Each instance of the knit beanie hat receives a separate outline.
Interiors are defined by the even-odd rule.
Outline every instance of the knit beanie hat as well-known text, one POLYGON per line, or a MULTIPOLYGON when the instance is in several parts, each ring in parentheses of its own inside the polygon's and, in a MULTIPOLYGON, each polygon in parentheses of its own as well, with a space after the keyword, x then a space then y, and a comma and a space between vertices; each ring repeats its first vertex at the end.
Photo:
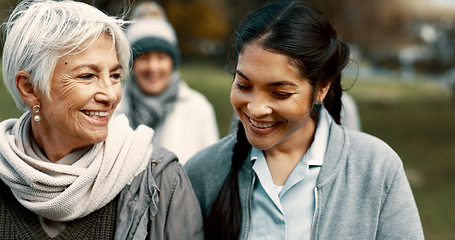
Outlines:
POLYGON ((141 54, 152 51, 159 51, 167 53, 173 59, 173 68, 175 69, 179 64, 181 60, 181 56, 177 38, 174 30, 170 23, 164 18, 141 18, 137 20, 133 20, 133 23, 127 28, 126 35, 132 47, 132 54, 133 60, 141 54))

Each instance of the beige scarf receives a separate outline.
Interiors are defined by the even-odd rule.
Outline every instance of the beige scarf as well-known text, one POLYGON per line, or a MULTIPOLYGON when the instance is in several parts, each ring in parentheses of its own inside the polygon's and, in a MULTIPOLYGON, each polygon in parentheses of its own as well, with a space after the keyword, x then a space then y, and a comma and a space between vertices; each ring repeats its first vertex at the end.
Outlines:
POLYGON ((30 125, 30 113, 26 112, 19 120, 15 119, 6 120, 0 123, 0 177, 10 188, 18 201, 26 208, 43 217, 56 221, 68 221, 83 217, 101 208, 111 201, 136 176, 145 169, 150 159, 153 149, 151 143, 154 131, 142 125, 135 131, 130 128, 127 118, 123 115, 111 119, 108 129, 109 133, 106 140, 92 146, 90 150, 71 165, 56 164, 33 158, 25 154, 23 135, 24 131, 29 131, 30 125))

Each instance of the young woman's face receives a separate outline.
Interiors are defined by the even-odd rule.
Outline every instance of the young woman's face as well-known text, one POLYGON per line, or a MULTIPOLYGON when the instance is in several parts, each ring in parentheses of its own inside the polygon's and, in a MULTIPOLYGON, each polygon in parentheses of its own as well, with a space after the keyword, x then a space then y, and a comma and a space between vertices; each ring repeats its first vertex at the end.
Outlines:
POLYGON ((170 82, 171 77, 173 70, 173 62, 171 56, 164 52, 153 51, 151 52, 147 52, 137 57, 134 61, 133 67, 136 81, 143 93, 147 95, 158 95, 166 89, 170 82))
POLYGON ((235 77, 232 86, 230 98, 231 102, 241 121, 245 129, 247 138, 251 145, 259 149, 266 150, 281 146, 285 147, 289 143, 297 144, 302 140, 303 136, 308 136, 308 130, 312 135, 314 132, 309 122, 313 121, 310 117, 310 113, 313 105, 312 88, 307 79, 301 77, 297 68, 293 66, 291 60, 288 56, 268 51, 255 43, 246 47, 243 53, 239 57, 235 77))

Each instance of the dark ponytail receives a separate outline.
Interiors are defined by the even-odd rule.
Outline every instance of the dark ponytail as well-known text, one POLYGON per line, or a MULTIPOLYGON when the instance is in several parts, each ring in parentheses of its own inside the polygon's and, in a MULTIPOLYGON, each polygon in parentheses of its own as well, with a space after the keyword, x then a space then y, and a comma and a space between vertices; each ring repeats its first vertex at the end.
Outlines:
POLYGON ((213 204, 208 217, 204 224, 205 238, 212 240, 235 240, 239 238, 241 226, 241 206, 239 197, 238 178, 238 173, 243 163, 247 157, 251 146, 248 141, 242 124, 239 120, 238 124, 237 137, 237 142, 233 148, 233 152, 231 170, 226 179, 216 199, 213 204))
POLYGON ((340 124, 340 120, 341 118, 340 114, 342 106, 342 104, 341 99, 343 90, 342 88, 341 81, 341 77, 337 77, 331 81, 331 85, 327 94, 323 102, 324 106, 335 121, 338 124, 340 124))
POLYGON ((350 52, 349 47, 345 44, 334 38, 330 44, 335 45, 331 48, 332 52, 330 55, 331 60, 328 68, 334 68, 335 74, 331 80, 331 85, 327 94, 323 102, 325 107, 337 124, 340 124, 340 113, 342 108, 342 104, 341 100, 343 89, 341 82, 341 72, 347 64, 349 60, 350 52))

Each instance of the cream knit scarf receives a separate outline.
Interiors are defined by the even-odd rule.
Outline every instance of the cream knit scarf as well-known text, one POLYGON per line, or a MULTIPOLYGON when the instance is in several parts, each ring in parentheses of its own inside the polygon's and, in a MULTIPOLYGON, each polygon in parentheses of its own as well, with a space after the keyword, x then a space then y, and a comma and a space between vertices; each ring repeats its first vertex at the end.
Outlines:
POLYGON ((26 208, 43 217, 56 221, 68 221, 83 217, 101 208, 111 201, 136 176, 145 169, 150 159, 153 150, 151 143, 154 131, 142 125, 135 132, 131 129, 125 116, 121 115, 111 120, 108 129, 109 133, 106 140, 92 146, 90 150, 79 159, 71 165, 66 165, 47 162, 29 157, 25 153, 23 139, 23 131, 29 131, 30 125, 30 113, 26 112, 19 120, 15 119, 6 120, 0 123, 0 179, 9 186, 18 201, 26 208))

